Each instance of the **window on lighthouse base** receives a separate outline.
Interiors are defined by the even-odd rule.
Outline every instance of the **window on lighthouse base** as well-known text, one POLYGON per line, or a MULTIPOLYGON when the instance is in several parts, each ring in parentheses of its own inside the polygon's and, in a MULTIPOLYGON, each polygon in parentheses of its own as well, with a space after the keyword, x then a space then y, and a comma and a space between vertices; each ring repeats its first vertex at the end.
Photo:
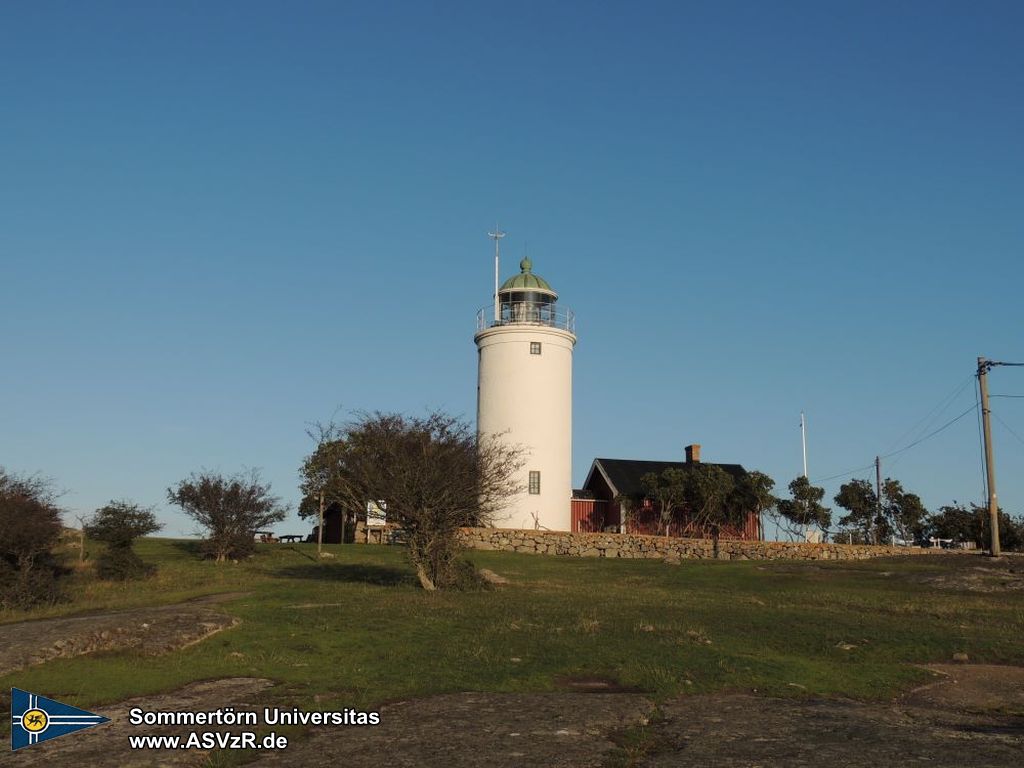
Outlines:
POLYGON ((529 494, 540 494, 540 477, 541 473, 538 471, 529 471, 529 479, 528 488, 529 494))

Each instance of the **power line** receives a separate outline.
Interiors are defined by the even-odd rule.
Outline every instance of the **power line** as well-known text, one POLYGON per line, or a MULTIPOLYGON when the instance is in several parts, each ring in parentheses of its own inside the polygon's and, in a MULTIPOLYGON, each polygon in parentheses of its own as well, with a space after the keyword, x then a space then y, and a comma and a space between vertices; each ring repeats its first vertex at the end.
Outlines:
MULTIPOLYGON (((954 404, 959 396, 975 379, 975 375, 971 374, 965 378, 952 395, 948 396, 935 407, 926 418, 917 423, 922 428, 914 435, 914 439, 919 438, 954 404)), ((912 429, 906 433, 896 441, 888 446, 887 451, 904 442, 914 430, 912 429)), ((889 471, 893 471, 904 456, 901 454, 888 464, 889 471)))
POLYGON ((902 448, 882 456, 879 458, 888 458, 908 450, 940 433, 950 426, 958 421, 969 413, 977 408, 977 404, 971 406, 960 414, 937 429, 902 448))
MULTIPOLYGON (((903 435, 905 437, 917 430, 920 425, 925 424, 925 428, 939 415, 949 407, 972 380, 976 377, 972 374, 965 381, 958 385, 954 392, 946 397, 928 414, 903 435)), ((940 433, 971 411, 977 409, 977 402, 955 418, 933 431, 917 439, 900 449, 882 455, 878 458, 889 458, 903 453, 911 448, 940 433)), ((875 461, 870 464, 848 470, 823 478, 815 478, 813 482, 821 483, 840 478, 851 476, 875 467, 875 461)))
MULTIPOLYGON (((941 426, 899 449, 882 455, 877 458, 884 459, 899 455, 937 435, 945 430, 973 411, 980 415, 981 410, 979 405, 977 389, 975 389, 976 400, 974 404, 958 415, 941 426)), ((945 398, 926 416, 905 433, 904 437, 912 433, 923 423, 930 423, 937 416, 947 409, 972 379, 977 380, 976 375, 971 374, 964 383, 959 384, 954 392, 945 398)), ((813 479, 813 483, 821 483, 840 478, 851 476, 875 467, 875 462, 864 466, 848 470, 826 477, 813 479)), ((993 395, 989 397, 1008 397, 1024 399, 1024 395, 993 395)), ((998 363, 998 365, 1019 366, 1024 366, 1024 363, 998 363)), ((987 482, 984 482, 984 491, 987 496, 987 482)))
POLYGON ((992 398, 999 398, 1020 399, 1024 399, 1024 395, 995 394, 990 394, 989 397, 992 398))
POLYGON ((1013 436, 1024 445, 1024 439, 1019 435, 1004 421, 997 414, 993 413, 992 414, 1013 436))
POLYGON ((853 475, 865 470, 875 467, 874 462, 873 462, 865 466, 849 470, 824 478, 816 478, 812 481, 815 483, 820 483, 839 478, 853 475))
POLYGON ((904 442, 918 429, 922 432, 926 431, 936 419, 940 417, 950 406, 967 386, 976 378, 973 373, 957 384, 953 392, 945 397, 927 414, 888 446, 889 449, 904 442))

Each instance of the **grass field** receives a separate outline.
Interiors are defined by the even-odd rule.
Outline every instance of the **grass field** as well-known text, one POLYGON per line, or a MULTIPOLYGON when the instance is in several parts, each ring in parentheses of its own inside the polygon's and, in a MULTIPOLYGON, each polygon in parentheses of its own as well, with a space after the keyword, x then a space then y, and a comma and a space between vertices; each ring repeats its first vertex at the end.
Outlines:
POLYGON ((159 658, 122 651, 54 661, 6 676, 0 684, 38 691, 86 708, 173 688, 195 680, 240 676, 268 677, 283 683, 273 690, 277 701, 291 705, 370 706, 392 700, 450 691, 543 691, 561 688, 570 677, 600 677, 662 697, 687 692, 742 690, 785 696, 821 694, 881 700, 928 677, 913 664, 946 661, 961 651, 977 662, 1024 664, 1024 592, 976 592, 930 583, 935 576, 978 567, 978 558, 955 555, 846 563, 685 562, 675 566, 656 561, 559 558, 473 551, 472 562, 508 577, 513 583, 490 591, 428 594, 418 588, 401 548, 351 545, 327 547, 337 559, 317 563, 312 545, 264 545, 245 563, 219 565, 198 559, 193 542, 151 539, 139 543, 140 555, 159 566, 158 575, 145 581, 116 586, 77 575, 71 589, 74 601, 29 614, 5 614, 0 621, 7 622, 106 609, 174 603, 200 595, 227 592, 245 593, 217 607, 240 618, 242 623, 199 644, 159 658))

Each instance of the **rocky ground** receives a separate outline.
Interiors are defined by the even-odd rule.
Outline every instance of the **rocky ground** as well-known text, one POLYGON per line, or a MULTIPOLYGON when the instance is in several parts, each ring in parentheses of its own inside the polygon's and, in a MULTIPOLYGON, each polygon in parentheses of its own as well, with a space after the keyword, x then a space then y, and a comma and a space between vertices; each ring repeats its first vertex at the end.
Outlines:
POLYGON ((991 565, 978 565, 972 568, 946 574, 933 574, 920 576, 916 580, 924 584, 942 589, 976 592, 1000 592, 1024 590, 1024 561, 1020 557, 996 562, 991 565))
POLYGON ((132 726, 129 721, 129 711, 136 706, 149 711, 202 711, 234 706, 237 710, 258 708, 256 701, 260 693, 272 685, 272 681, 255 678, 234 678, 196 683, 163 695, 139 697, 96 709, 98 713, 110 718, 111 722, 23 749, 14 754, 0 755, 0 763, 27 768, 55 768, 65 766, 80 768, 170 768, 180 766, 201 766, 207 763, 210 753, 197 750, 131 750, 128 737, 132 735, 178 735, 187 733, 189 727, 132 726))
POLYGON ((868 704, 845 700, 801 699, 768 699, 745 695, 684 697, 661 707, 662 719, 649 729, 647 751, 632 764, 652 768, 672 766, 720 766, 724 768, 787 767, 841 765, 847 768, 874 768, 917 765, 950 768, 1007 768, 1024 764, 1024 718, 1000 714, 1007 701, 1024 702, 1024 669, 963 666, 949 669, 949 678, 890 704, 868 704), (988 685, 993 680, 1001 681, 995 690, 988 685))
POLYGON ((132 648, 148 654, 160 654, 195 643, 235 623, 233 618, 214 609, 211 605, 232 596, 222 595, 175 605, 39 620, 0 625, 0 674, 7 674, 22 668, 57 658, 74 656, 100 651, 132 648))
MULTIPOLYGON (((758 697, 744 692, 686 696, 657 705, 640 692, 618 689, 612 680, 561 679, 562 691, 550 693, 451 693, 385 705, 380 726, 319 726, 287 729, 288 749, 233 755, 226 764, 243 762, 262 768, 293 766, 368 768, 382 765, 448 768, 535 766, 547 768, 709 766, 732 768, 794 768, 824 765, 864 768, 904 765, 968 768, 1017 768, 1024 763, 1024 668, 966 664, 930 665, 935 681, 891 702, 869 703, 842 699, 758 697)), ((110 767, 223 765, 226 759, 200 750, 131 750, 129 735, 182 735, 205 728, 132 726, 127 722, 129 709, 199 711, 230 707, 257 710, 272 697, 272 681, 253 677, 198 682, 158 696, 148 696, 96 708, 112 722, 0 757, 0 765, 110 767)), ((0 625, 0 670, 6 672, 58 657, 126 647, 158 654, 196 642, 234 623, 232 618, 216 610, 216 598, 179 605, 0 625)), ((980 589, 1017 589, 1022 563, 1018 560, 970 568, 946 577, 951 587, 980 589)), ((318 709, 314 701, 304 706, 306 712, 318 709)), ((247 730, 240 726, 210 730, 247 730)))
MULTIPOLYGON (((606 685, 594 684, 591 694, 576 691, 542 694, 455 693, 390 704, 381 710, 382 722, 378 727, 312 727, 304 734, 289 733, 292 742, 286 750, 246 754, 257 768, 292 766, 367 768, 383 765, 449 768, 533 766, 551 768, 710 766, 741 768, 839 765, 860 768, 900 765, 977 768, 1017 768, 1024 763, 1024 718, 1004 713, 1024 706, 1024 668, 957 665, 932 668, 943 678, 889 704, 871 704, 839 699, 772 699, 743 694, 685 696, 657 707, 641 694, 611 691, 606 685)), ((206 764, 208 753, 196 750, 130 751, 127 737, 132 734, 185 734, 188 727, 132 727, 126 715, 133 705, 152 710, 212 710, 232 704, 237 709, 256 709, 271 681, 245 678, 198 683, 165 695, 141 698, 102 708, 112 723, 19 752, 19 766, 65 765, 119 766, 198 766, 206 764)))
POLYGON ((265 755, 253 765, 266 768, 300 765, 312 768, 379 766, 385 764, 399 768, 482 766, 546 766, 555 767, 601 766, 614 745, 610 737, 617 731, 647 721, 655 706, 641 695, 624 693, 570 693, 550 694, 506 694, 472 693, 449 694, 394 704, 383 708, 381 726, 364 728, 318 728, 310 738, 283 751, 265 755))

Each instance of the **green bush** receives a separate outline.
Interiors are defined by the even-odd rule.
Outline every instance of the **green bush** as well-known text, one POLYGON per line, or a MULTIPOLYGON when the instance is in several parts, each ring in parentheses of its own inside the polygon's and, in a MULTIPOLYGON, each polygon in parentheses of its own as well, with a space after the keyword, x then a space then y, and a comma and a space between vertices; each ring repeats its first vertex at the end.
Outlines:
POLYGON ((108 543, 107 550, 97 558, 97 573, 100 578, 110 580, 127 580, 145 577, 153 573, 156 567, 146 565, 132 549, 135 538, 155 532, 162 527, 156 520, 152 510, 129 501, 112 501, 97 511, 86 527, 88 537, 108 543))
POLYGON ((239 534, 222 534, 213 538, 203 540, 200 545, 200 551, 204 558, 222 561, 227 560, 241 560, 251 557, 255 551, 255 539, 253 534, 243 533, 239 534))
POLYGON ((132 548, 128 547, 110 545, 106 551, 99 555, 96 562, 97 575, 103 580, 130 580, 148 577, 157 571, 155 566, 145 564, 132 548))
POLYGON ((492 589, 491 585, 480 573, 474 564, 462 558, 458 558, 453 561, 445 579, 438 584, 438 588, 462 591, 479 591, 492 589))

